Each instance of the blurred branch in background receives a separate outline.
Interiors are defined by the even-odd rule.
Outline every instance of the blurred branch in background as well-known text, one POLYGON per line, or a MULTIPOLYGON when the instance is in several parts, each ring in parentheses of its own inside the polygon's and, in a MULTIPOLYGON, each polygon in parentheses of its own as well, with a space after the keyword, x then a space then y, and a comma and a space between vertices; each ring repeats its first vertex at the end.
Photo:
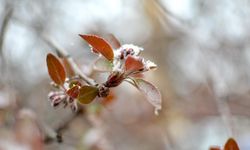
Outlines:
MULTIPOLYGON (((47 144, 52 144, 50 143, 55 142, 62 143, 63 141, 63 132, 68 129, 70 124, 78 117, 80 116, 81 117, 86 118, 86 116, 84 116, 84 112, 85 113, 83 108, 80 109, 72 115, 66 119, 60 124, 56 128, 52 129, 47 129, 49 130, 44 129, 47 127, 42 127, 45 133, 44 138, 44 143, 47 144)), ((43 124, 39 125, 42 126, 42 125, 43 124)))
MULTIPOLYGON (((51 131, 54 133, 47 133, 44 138, 44 140, 45 144, 49 144, 52 142, 56 141, 59 143, 63 142, 63 135, 62 137, 63 131, 66 131, 70 124, 71 123, 78 117, 81 116, 86 119, 86 122, 88 122, 86 118, 87 118, 84 107, 81 106, 77 112, 70 116, 70 117, 60 124, 58 124, 60 125, 51 131)), ((66 59, 70 66, 69 67, 73 69, 71 70, 75 73, 73 74, 78 74, 83 81, 84 81, 88 84, 93 86, 97 84, 94 80, 90 78, 85 75, 74 61, 72 57, 63 49, 61 48, 51 40, 49 40, 49 38, 44 36, 43 38, 46 43, 55 50, 59 58, 66 59)))
POLYGON ((8 28, 9 22, 11 18, 13 12, 13 8, 11 7, 6 6, 5 16, 4 14, 3 19, 0 31, 0 55, 3 59, 3 47, 5 36, 6 33, 8 28))
POLYGON ((221 118, 223 123, 226 128, 228 135, 228 137, 232 137, 235 136, 232 116, 231 111, 229 105, 228 97, 222 97, 218 95, 216 95, 216 92, 214 88, 213 84, 211 80, 208 80, 206 85, 208 90, 210 91, 213 96, 214 101, 215 101, 218 111, 219 114, 221 118))
POLYGON ((54 42, 47 37, 45 37, 43 38, 45 42, 55 50, 59 58, 67 59, 67 63, 68 61, 71 69, 72 68, 75 74, 78 74, 80 77, 82 79, 87 83, 90 85, 96 85, 95 81, 94 80, 90 78, 85 75, 74 61, 72 57, 67 53, 68 52, 64 50, 55 44, 55 42, 54 42))

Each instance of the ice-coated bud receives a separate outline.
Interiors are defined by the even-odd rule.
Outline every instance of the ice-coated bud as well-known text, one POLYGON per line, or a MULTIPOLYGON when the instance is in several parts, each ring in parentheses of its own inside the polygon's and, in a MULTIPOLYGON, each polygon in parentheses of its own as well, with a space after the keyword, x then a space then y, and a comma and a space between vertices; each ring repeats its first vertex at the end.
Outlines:
POLYGON ((113 72, 109 75, 108 79, 104 85, 107 87, 115 87, 119 85, 124 79, 124 73, 120 72, 113 72))
POLYGON ((72 103, 71 102, 70 107, 73 112, 76 112, 78 108, 77 105, 77 103, 72 103))
POLYGON ((151 70, 153 70, 157 68, 157 65, 153 62, 149 60, 148 59, 145 63, 145 69, 146 71, 151 70))
POLYGON ((51 102, 53 100, 56 95, 56 93, 55 92, 51 92, 48 94, 48 98, 51 102))
POLYGON ((109 93, 110 89, 109 91, 109 88, 102 84, 98 87, 98 96, 101 97, 107 97, 109 93))
POLYGON ((137 56, 139 55, 142 50, 143 52, 143 48, 136 46, 132 44, 125 44, 123 45, 118 49, 115 51, 115 57, 121 59, 123 59, 127 57, 128 55, 137 56))

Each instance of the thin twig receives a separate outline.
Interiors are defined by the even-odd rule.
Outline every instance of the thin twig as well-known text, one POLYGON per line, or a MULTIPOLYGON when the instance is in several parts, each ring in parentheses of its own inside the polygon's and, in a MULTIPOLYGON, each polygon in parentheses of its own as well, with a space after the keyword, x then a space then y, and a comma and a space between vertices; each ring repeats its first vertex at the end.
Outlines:
POLYGON ((2 26, 0 32, 0 56, 2 56, 3 52, 3 45, 5 36, 9 23, 10 20, 12 15, 13 10, 12 8, 8 8, 3 20, 2 26))
POLYGON ((55 142, 62 143, 63 141, 62 133, 66 130, 67 130, 70 124, 73 121, 79 116, 84 114, 84 109, 79 109, 75 114, 66 119, 63 123, 59 124, 59 126, 55 128, 55 129, 51 131, 53 133, 47 133, 44 138, 44 142, 45 144, 49 144, 53 142, 55 142))
MULTIPOLYGON (((75 73, 88 84, 91 85, 95 86, 97 83, 92 79, 85 75, 74 61, 70 55, 64 49, 60 48, 59 47, 55 42, 46 37, 43 37, 44 41, 50 46, 54 48, 56 52, 59 57, 67 59, 67 60, 75 73)), ((62 135, 63 132, 69 127, 70 123, 80 115, 82 115, 84 112, 84 108, 80 109, 74 115, 70 117, 53 130, 50 132, 54 132, 55 133, 46 134, 44 138, 44 143, 47 144, 54 142, 58 142, 59 143, 63 142, 62 135)))
POLYGON ((173 19, 178 22, 184 24, 185 24, 185 21, 180 18, 174 14, 169 10, 165 7, 164 6, 163 2, 161 0, 157 0, 155 1, 154 1, 160 11, 164 13, 162 14, 165 15, 165 19, 173 19))
POLYGON ((211 80, 208 80, 207 85, 208 88, 212 94, 213 94, 218 111, 223 122, 225 127, 226 127, 227 131, 227 134, 228 132, 229 136, 233 136, 234 134, 234 129, 232 124, 233 124, 231 111, 228 103, 228 97, 224 98, 215 93, 213 86, 213 84, 211 80))
POLYGON ((46 37, 43 38, 46 43, 50 46, 54 48, 58 56, 62 58, 66 58, 68 61, 70 65, 76 74, 78 74, 82 80, 83 79, 87 84, 94 86, 97 84, 94 80, 85 75, 74 61, 72 58, 64 49, 60 48, 59 47, 55 42, 46 37))

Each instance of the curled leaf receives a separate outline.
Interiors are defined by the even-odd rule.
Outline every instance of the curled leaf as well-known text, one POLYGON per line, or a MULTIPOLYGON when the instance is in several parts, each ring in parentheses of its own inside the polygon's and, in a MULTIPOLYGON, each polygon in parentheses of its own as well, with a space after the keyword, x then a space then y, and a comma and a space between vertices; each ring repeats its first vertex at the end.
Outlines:
POLYGON ((128 72, 139 71, 139 70, 144 68, 143 59, 139 57, 135 56, 133 56, 129 55, 126 60, 125 63, 125 70, 128 72))
POLYGON ((233 138, 229 138, 224 147, 224 150, 239 150, 238 144, 237 143, 233 138))
POLYGON ((162 100, 161 95, 159 91, 154 85, 149 82, 142 79, 133 79, 133 82, 130 83, 135 86, 141 93, 145 95, 146 98, 149 102, 150 103, 155 107, 155 114, 158 115, 158 111, 161 110, 162 105, 161 107, 162 100))
POLYGON ((95 62, 93 67, 94 67, 95 70, 103 72, 107 72, 112 71, 113 67, 113 64, 109 61, 106 59, 102 57, 99 57, 95 62))
POLYGON ((96 97, 98 94, 98 88, 93 86, 82 86, 80 89, 80 90, 77 100, 78 98, 78 101, 82 104, 88 104, 92 102, 96 97))
POLYGON ((47 64, 48 72, 51 78, 56 84, 60 85, 64 84, 66 78, 66 74, 63 66, 60 62, 53 54, 49 53, 47 56, 46 60, 47 64))
POLYGON ((113 50, 109 43, 102 38, 95 35, 81 35, 80 33, 80 37, 84 39, 88 44, 90 44, 94 51, 96 51, 100 53, 107 59, 110 61, 112 61, 114 57, 114 56, 113 50))

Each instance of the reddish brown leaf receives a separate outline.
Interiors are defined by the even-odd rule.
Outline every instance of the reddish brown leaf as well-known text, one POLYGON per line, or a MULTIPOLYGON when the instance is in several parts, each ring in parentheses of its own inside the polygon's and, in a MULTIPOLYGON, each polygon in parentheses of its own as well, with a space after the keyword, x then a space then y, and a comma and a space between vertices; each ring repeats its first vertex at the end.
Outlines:
POLYGON ((237 143, 233 138, 229 138, 224 147, 224 150, 239 150, 238 144, 237 143))
POLYGON ((106 58, 110 61, 112 61, 114 57, 113 49, 112 48, 109 43, 102 38, 95 35, 80 35, 80 37, 84 39, 88 44, 90 44, 93 49, 94 50, 99 52, 100 53, 106 58))
POLYGON ((83 86, 80 88, 80 92, 77 99, 78 99, 78 101, 82 104, 88 104, 94 100, 98 94, 98 88, 93 86, 83 86))
POLYGON ((125 70, 128 72, 139 71, 139 70, 144 68, 144 65, 142 61, 142 58, 129 55, 126 60, 125 63, 125 70))
POLYGON ((67 93, 70 97, 74 99, 78 97, 80 91, 79 90, 79 86, 75 85, 77 86, 74 86, 67 91, 67 93))
POLYGON ((66 76, 66 74, 63 66, 60 62, 53 54, 49 53, 47 56, 46 60, 47 64, 48 72, 51 78, 56 84, 60 85, 64 84, 66 76))

